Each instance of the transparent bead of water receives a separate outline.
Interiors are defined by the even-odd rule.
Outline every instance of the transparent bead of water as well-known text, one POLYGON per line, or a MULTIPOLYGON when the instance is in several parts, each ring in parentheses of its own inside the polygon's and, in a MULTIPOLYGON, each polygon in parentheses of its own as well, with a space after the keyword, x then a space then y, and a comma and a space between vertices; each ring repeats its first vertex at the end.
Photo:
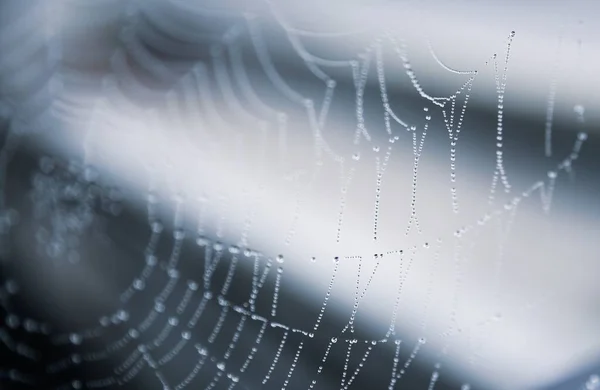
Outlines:
POLYGON ((135 339, 139 337, 139 332, 135 329, 130 329, 128 333, 131 338, 135 339))
POLYGON ((197 285, 199 284, 194 281, 188 281, 188 288, 193 291, 195 291, 197 290, 199 286, 197 285))
POLYGON ((581 116, 582 115, 584 115, 585 111, 585 107, 582 105, 578 104, 574 106, 574 112, 581 116))
POLYGON ((219 362, 218 364, 217 362, 217 367, 220 371, 224 371, 225 369, 225 363, 221 362, 219 362))
POLYGON ((72 333, 71 335, 70 333, 69 339, 72 344, 77 345, 81 344, 82 340, 82 336, 76 333, 72 333))
POLYGON ((240 252, 240 247, 235 245, 233 245, 229 247, 229 252, 233 254, 239 254, 240 252))
POLYGON ((548 174, 547 174, 550 179, 555 179, 557 177, 557 173, 554 171, 549 171, 548 174))
POLYGON ((191 332, 189 331, 183 331, 181 335, 183 339, 188 340, 191 338, 191 332))
POLYGON ((164 312, 165 308, 165 305, 161 302, 159 301, 155 303, 154 309, 155 311, 160 313, 164 312))
POLYGON ((127 321, 129 318, 129 314, 127 311, 123 310, 119 310, 117 313, 117 318, 121 321, 127 321))
POLYGON ((5 284, 5 288, 7 293, 13 295, 17 293, 19 289, 17 282, 13 280, 8 280, 5 284))
POLYGON ((37 325, 34 321, 30 319, 26 319, 24 322, 24 327, 27 332, 34 332, 38 330, 38 326, 37 325))
POLYGON ((360 153, 356 152, 358 153, 354 153, 352 156, 352 159, 356 161, 360 160, 360 153))
POLYGON ((134 279, 133 285, 134 289, 138 290, 143 290, 145 286, 145 282, 144 281, 140 279, 136 279, 135 281, 134 279))
POLYGON ((162 223, 158 221, 154 221, 151 226, 153 232, 156 233, 161 233, 163 229, 164 228, 162 223))
POLYGON ((185 238, 185 230, 182 228, 178 228, 174 230, 173 235, 176 240, 181 240, 185 238))
POLYGON ((209 239, 204 236, 198 236, 196 240, 197 245, 200 246, 207 246, 209 242, 209 239))
POLYGON ((585 386, 585 390, 595 390, 600 389, 600 376, 593 374, 588 379, 585 386))
POLYGON ((578 138, 580 141, 584 141, 587 140, 588 136, 587 133, 583 132, 579 132, 581 133, 578 133, 578 138))
POLYGON ((177 326, 179 322, 178 318, 174 317, 170 317, 168 321, 169 325, 173 326, 177 326))
POLYGON ((154 266, 156 265, 158 260, 156 256, 152 255, 148 255, 146 258, 146 264, 149 266, 154 266))
POLYGON ((284 263, 284 259, 283 255, 279 254, 280 255, 277 255, 276 259, 277 263, 281 263, 280 264, 284 263))

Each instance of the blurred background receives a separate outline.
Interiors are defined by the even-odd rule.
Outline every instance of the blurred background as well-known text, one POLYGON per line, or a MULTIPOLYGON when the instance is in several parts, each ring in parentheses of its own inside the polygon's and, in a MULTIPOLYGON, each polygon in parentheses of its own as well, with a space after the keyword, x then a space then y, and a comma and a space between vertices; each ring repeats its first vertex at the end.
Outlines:
POLYGON ((0 9, 0 389, 344 389, 600 389, 600 176, 599 139, 600 31, 594 23, 600 8, 592 1, 451 1, 97 0, 3 0, 0 9))

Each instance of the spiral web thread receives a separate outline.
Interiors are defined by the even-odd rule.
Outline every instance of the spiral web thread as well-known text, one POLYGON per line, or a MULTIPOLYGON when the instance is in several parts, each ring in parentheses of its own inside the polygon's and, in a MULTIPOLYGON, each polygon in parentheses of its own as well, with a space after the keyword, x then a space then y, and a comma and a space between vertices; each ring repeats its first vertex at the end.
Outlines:
MULTIPOLYGON (((255 217, 250 206, 239 244, 228 246, 207 237, 206 213, 210 206, 219 211, 227 207, 227 195, 215 199, 199 198, 201 212, 197 219, 197 236, 191 239, 182 222, 188 198, 176 196, 173 223, 171 255, 160 260, 156 247, 168 230, 158 219, 156 210, 161 201, 155 190, 161 179, 151 172, 147 202, 148 240, 144 254, 146 264, 121 294, 117 311, 98 319, 98 326, 57 334, 47 325, 18 315, 10 306, 10 297, 19 291, 14 281, 8 280, 2 288, 2 304, 7 317, 0 333, 3 348, 25 359, 36 360, 43 354, 24 343, 13 339, 11 329, 21 328, 30 333, 45 333, 54 345, 71 345, 78 351, 45 367, 49 376, 57 375, 73 366, 100 364, 123 350, 130 351, 109 376, 86 380, 73 379, 57 388, 109 388, 130 383, 145 369, 149 369, 163 388, 179 390, 194 386, 196 378, 208 378, 206 388, 252 388, 256 385, 270 386, 274 370, 284 370, 288 373, 280 388, 287 389, 305 346, 314 340, 336 285, 336 277, 342 267, 358 267, 353 310, 346 326, 329 340, 317 370, 309 380, 307 389, 317 386, 332 348, 344 348, 346 353, 339 389, 349 389, 376 348, 389 348, 395 352, 390 367, 389 389, 399 388, 402 378, 422 349, 426 348, 427 304, 421 321, 422 337, 414 341, 400 339, 395 330, 403 284, 410 275, 411 266, 419 254, 432 260, 431 281, 443 240, 452 242, 458 291, 465 260, 481 229, 496 223, 507 236, 521 203, 539 201, 544 212, 550 211, 557 176, 571 170, 587 137, 583 129, 575 136, 571 153, 544 177, 519 192, 510 185, 503 161, 503 105, 513 33, 508 36, 504 59, 494 54, 487 64, 494 71, 498 101, 496 164, 489 191, 489 211, 470 224, 458 227, 449 237, 423 238, 420 246, 391 250, 368 259, 351 254, 334 258, 329 285, 313 327, 301 329, 276 321, 280 290, 285 278, 285 261, 294 261, 283 256, 272 258, 249 248, 248 235, 255 217), (396 298, 387 332, 378 339, 355 338, 355 317, 384 257, 399 260, 396 298), (204 269, 201 277, 184 281, 181 271, 181 254, 186 242, 193 239, 204 255, 204 269), (252 263, 251 288, 244 303, 237 303, 227 298, 240 262, 252 263), (197 360, 186 376, 167 379, 162 368, 176 364, 186 349, 197 350, 197 360), (148 286, 155 286, 154 306, 139 320, 131 318, 128 309, 136 297, 147 294, 148 286), (206 340, 197 340, 194 332, 209 305, 218 307, 219 316, 206 340), (266 334, 276 335, 279 343, 270 362, 254 359, 266 334), (212 352, 212 345, 228 336, 221 333, 227 322, 237 323, 223 355, 212 352), (82 348, 105 335, 117 327, 122 336, 90 352, 82 348), (256 312, 256 301, 272 287, 270 311, 263 313, 256 312), (260 383, 244 383, 247 370, 265 372, 260 383), (361 274, 367 261, 373 261, 372 271, 361 288, 361 274), (284 368, 280 358, 284 349, 292 349, 293 360, 284 368), (223 283, 217 287, 212 279, 219 267, 226 269, 223 283), (239 337, 253 338, 251 349, 238 349, 239 337), (499 184, 510 199, 505 204, 497 205, 499 184), (399 361, 401 347, 411 351, 407 360, 399 361), (229 364, 232 355, 244 356, 240 365, 229 364), (259 333, 248 335, 249 323, 258 324, 259 333), (359 364, 351 363, 351 357, 358 352, 359 364)), ((298 187, 295 216, 286 239, 287 245, 294 239, 296 219, 300 219, 304 196, 319 176, 323 160, 339 164, 342 182, 337 230, 337 242, 343 236, 346 195, 351 189, 354 174, 361 159, 361 143, 372 141, 379 125, 368 123, 364 115, 364 97, 368 74, 375 73, 383 110, 384 128, 390 143, 384 147, 374 146, 377 181, 372 239, 377 240, 380 196, 388 162, 394 151, 394 144, 408 133, 414 156, 410 218, 407 222, 406 235, 421 232, 417 206, 417 180, 419 163, 428 132, 434 131, 429 123, 436 110, 443 116, 451 147, 450 160, 451 203, 454 214, 460 212, 456 187, 456 150, 472 88, 479 72, 453 69, 442 62, 430 46, 431 57, 446 71, 466 79, 452 95, 444 97, 431 97, 420 84, 409 58, 407 45, 392 32, 379 36, 353 59, 333 61, 312 55, 302 44, 302 36, 320 37, 318 33, 304 32, 290 27, 280 15, 275 14, 292 47, 307 68, 323 85, 322 101, 318 103, 295 91, 276 70, 257 18, 248 14, 214 42, 210 60, 197 63, 163 95, 169 121, 185 128, 182 112, 191 110, 196 121, 193 129, 203 141, 219 137, 210 133, 211 125, 228 130, 227 136, 243 137, 211 102, 218 91, 229 109, 244 120, 253 136, 270 132, 276 134, 279 160, 285 165, 286 151, 292 147, 288 142, 288 114, 263 102, 249 81, 239 44, 242 38, 250 39, 255 57, 274 90, 305 112, 313 143, 314 165, 296 175, 309 178, 303 185, 297 177, 289 180, 298 187), (336 92, 337 81, 326 73, 331 68, 348 70, 355 88, 356 129, 351 136, 355 149, 350 156, 339 155, 326 137, 329 108, 336 92), (423 110, 423 125, 407 123, 394 109, 387 88, 384 54, 399 61, 415 92, 430 105, 423 110)), ((135 35, 126 35, 124 47, 116 51, 111 61, 113 74, 107 77, 103 87, 119 94, 118 79, 128 77, 131 89, 147 92, 131 74, 123 55, 127 53, 154 77, 169 79, 174 78, 168 68, 138 41, 135 35)), ((93 151, 95 122, 101 121, 102 110, 120 110, 123 103, 136 106, 122 93, 122 102, 101 101, 94 109, 85 148, 93 151)), ((36 386, 36 379, 14 369, 3 369, 0 379, 36 386)), ((446 342, 437 360, 441 363, 447 355, 452 338, 458 331, 456 318, 452 318, 443 336, 446 342)), ((11 131, 0 155, 5 171, 16 133, 11 131)), ((428 389, 433 390, 443 370, 438 362, 433 369, 428 389)), ((216 235, 222 238, 228 222, 221 217, 216 235)), ((260 185, 258 192, 247 196, 250 205, 261 201, 260 185)), ((492 316, 478 325, 480 333, 496 318, 492 316)), ((201 150, 202 156, 210 156, 211 150, 201 150)), ((149 8, 137 12, 153 15, 149 8)), ((206 10, 198 9, 199 14, 211 14, 206 10)), ((581 109, 579 123, 585 123, 581 109)), ((432 283, 427 286, 430 300, 432 283)), ((175 193, 178 184, 171 183, 175 193)), ((155 134, 160 138, 170 134, 155 134)))

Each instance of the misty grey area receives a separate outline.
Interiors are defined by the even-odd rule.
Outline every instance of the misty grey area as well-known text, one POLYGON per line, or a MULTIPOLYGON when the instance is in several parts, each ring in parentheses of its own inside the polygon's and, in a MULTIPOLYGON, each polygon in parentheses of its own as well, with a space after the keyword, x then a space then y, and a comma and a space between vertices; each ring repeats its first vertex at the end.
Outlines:
POLYGON ((600 76, 600 31, 594 22, 599 6, 590 1, 524 2, 305 1, 63 0, 3 0, 0 13, 0 389, 198 389, 553 389, 600 390, 600 176, 600 76))

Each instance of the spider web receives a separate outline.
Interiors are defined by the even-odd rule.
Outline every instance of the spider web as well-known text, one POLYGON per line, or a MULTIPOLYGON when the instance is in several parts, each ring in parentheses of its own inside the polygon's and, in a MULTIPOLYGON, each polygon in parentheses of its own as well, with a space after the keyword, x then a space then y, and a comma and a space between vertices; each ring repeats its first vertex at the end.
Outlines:
MULTIPOLYGON (((32 179, 31 201, 38 228, 35 242, 39 257, 53 259, 54 266, 76 267, 86 261, 79 243, 97 218, 120 218, 125 188, 112 183, 111 174, 102 175, 103 164, 110 164, 104 143, 112 130, 133 147, 126 157, 143 168, 145 231, 145 246, 135 250, 137 268, 108 311, 92 324, 67 331, 21 315, 10 304, 21 288, 10 278, 2 286, 2 305, 6 319, 1 331, 2 348, 27 361, 37 362, 46 353, 28 345, 28 337, 43 337, 64 354, 45 367, 44 383, 55 383, 58 389, 125 387, 149 372, 153 380, 146 387, 181 390, 189 387, 220 388, 316 388, 320 385, 348 390, 368 367, 387 365, 384 388, 399 388, 424 353, 432 366, 422 388, 435 389, 457 350, 455 339, 468 332, 474 346, 467 353, 471 364, 486 370, 486 332, 508 316, 536 309, 531 301, 504 314, 494 310, 473 322, 461 317, 461 302, 479 245, 493 245, 495 266, 493 305, 504 295, 500 287, 508 241, 524 204, 536 204, 548 215, 560 176, 571 174, 587 139, 584 107, 574 107, 580 131, 572 137, 570 151, 540 178, 521 186, 513 184, 505 163, 505 95, 509 85, 511 47, 518 36, 508 31, 504 45, 479 65, 491 74, 497 99, 492 173, 483 212, 465 212, 471 205, 461 200, 458 154, 473 88, 484 70, 456 70, 442 61, 428 42, 430 58, 457 81, 451 94, 434 96, 418 77, 418 66, 412 63, 410 46, 398 31, 384 31, 347 59, 332 59, 312 53, 305 41, 336 39, 336 34, 296 29, 270 4, 271 19, 248 13, 241 15, 179 2, 149 2, 128 7, 119 46, 110 58, 110 71, 101 81, 101 95, 87 111, 58 92, 51 105, 56 122, 84 128, 82 161, 75 158, 59 169, 52 158, 43 157, 32 179), (429 204, 421 199, 428 142, 431 138, 450 146, 445 194, 436 200, 458 217, 440 229, 431 229, 422 215, 429 204), (292 317, 285 277, 294 278, 307 267, 314 267, 322 284, 315 316, 292 317), (316 197, 330 190, 334 194, 322 240, 335 243, 334 249, 304 248, 311 252, 299 257, 297 249, 314 219, 309 216, 316 197), (277 28, 287 49, 296 56, 319 89, 316 93, 278 68, 264 30, 277 28), (396 241, 386 237, 390 199, 385 197, 396 169, 409 170, 407 199, 408 211, 396 212, 393 220, 404 227, 396 241), (357 196, 369 196, 373 209, 368 231, 374 243, 365 249, 352 244, 356 222, 348 209, 357 196), (292 211, 279 218, 287 228, 264 240, 266 211, 272 204, 273 181, 284 195, 278 208, 292 211), (421 98, 416 117, 400 104, 393 83, 400 73, 411 93, 421 98), (447 303, 448 315, 442 333, 431 334, 432 306, 439 299, 447 303), (415 279, 424 284, 425 297, 417 309, 404 304, 407 289, 415 279), (171 66, 163 51, 198 54, 182 66, 171 66), (391 300, 383 301, 370 293, 391 274, 391 300), (454 276, 450 294, 435 288, 436 274, 446 272, 454 276), (335 99, 342 102, 350 125, 335 130, 335 99), (228 27, 207 33, 196 23, 214 18, 225 20, 228 27), (372 313, 386 312, 383 331, 374 332, 368 320, 372 313), (340 323, 335 315, 347 295, 352 296, 349 317, 340 323), (182 166, 188 166, 206 185, 179 180, 182 166), (74 378, 72 369, 84 366, 100 374, 92 378, 74 378), (242 172, 231 177, 215 178, 206 172, 242 172), (326 371, 338 373, 332 385, 326 371), (414 332, 404 337, 405 321, 414 332), (361 191, 368 181, 374 192, 361 191), (343 367, 330 363, 334 354, 343 367), (190 168, 185 156, 195 156, 190 168), (182 149, 174 155, 173 143, 182 149), (339 81, 350 78, 350 87, 339 81)), ((7 367, 0 378, 14 384, 39 386, 39 377, 7 367)), ((19 127, 13 124, 1 153, 12 153, 19 127)), ((17 223, 13 212, 4 203, 3 232, 17 223)), ((552 158, 550 125, 545 128, 545 154, 552 158)), ((552 86, 548 108, 550 119, 555 91, 552 86)), ((471 389, 469 378, 462 378, 461 389, 471 389)), ((591 377, 585 386, 596 386, 597 378, 591 377)), ((540 306, 554 297, 550 295, 536 304, 540 306)), ((11 157, 2 158, 4 171, 11 157)))

